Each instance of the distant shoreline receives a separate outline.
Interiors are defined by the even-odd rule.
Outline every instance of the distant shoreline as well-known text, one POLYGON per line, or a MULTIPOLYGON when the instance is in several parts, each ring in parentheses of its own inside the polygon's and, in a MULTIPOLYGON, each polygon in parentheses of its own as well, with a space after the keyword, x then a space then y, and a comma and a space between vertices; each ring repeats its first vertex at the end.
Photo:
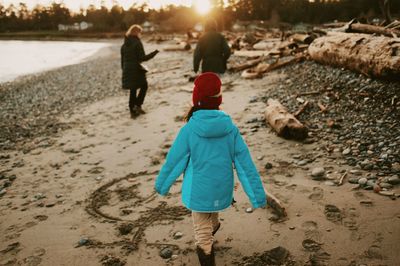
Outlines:
POLYGON ((0 33, 0 40, 64 40, 72 40, 70 39, 79 40, 88 40, 92 41, 98 39, 119 39, 124 36, 124 32, 71 32, 49 31, 31 31, 27 32, 16 32, 0 33))

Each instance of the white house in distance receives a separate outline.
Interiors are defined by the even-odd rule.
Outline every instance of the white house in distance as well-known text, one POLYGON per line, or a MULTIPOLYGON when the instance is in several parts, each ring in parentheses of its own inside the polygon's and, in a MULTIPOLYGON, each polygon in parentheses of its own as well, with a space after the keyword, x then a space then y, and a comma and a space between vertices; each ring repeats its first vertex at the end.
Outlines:
POLYGON ((71 25, 62 24, 58 24, 58 31, 73 31, 86 30, 94 26, 92 25, 94 24, 83 21, 79 23, 69 24, 71 25))

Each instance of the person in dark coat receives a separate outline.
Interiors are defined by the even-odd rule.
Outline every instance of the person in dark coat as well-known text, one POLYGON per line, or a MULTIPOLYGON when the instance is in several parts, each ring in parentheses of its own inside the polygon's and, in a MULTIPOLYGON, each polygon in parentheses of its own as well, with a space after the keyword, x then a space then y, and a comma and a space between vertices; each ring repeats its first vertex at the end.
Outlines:
POLYGON ((130 112, 132 118, 136 117, 137 115, 145 113, 141 107, 145 98, 148 86, 146 78, 146 74, 147 70, 140 64, 144 61, 150 60, 159 52, 156 50, 146 56, 141 40, 140 40, 139 36, 143 29, 138 25, 132 25, 126 33, 125 36, 124 42, 121 48, 122 85, 122 89, 130 90, 129 105, 130 112), (136 93, 139 89, 139 94, 136 93))
POLYGON ((230 48, 226 40, 223 35, 217 32, 217 25, 215 20, 209 19, 205 24, 205 33, 200 39, 195 49, 193 59, 194 72, 198 72, 201 61, 201 67, 202 73, 207 72, 213 72, 219 74, 225 73, 227 61, 231 54, 230 48))

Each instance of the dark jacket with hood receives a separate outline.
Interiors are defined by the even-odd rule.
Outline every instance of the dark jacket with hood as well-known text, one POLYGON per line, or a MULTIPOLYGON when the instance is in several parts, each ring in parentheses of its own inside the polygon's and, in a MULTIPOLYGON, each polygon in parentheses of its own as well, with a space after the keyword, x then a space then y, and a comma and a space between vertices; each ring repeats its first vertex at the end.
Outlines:
POLYGON ((140 40, 137 36, 132 36, 128 37, 125 37, 124 43, 121 48, 121 56, 122 78, 122 89, 136 89, 146 85, 146 70, 142 67, 141 62, 149 60, 155 56, 157 52, 155 51, 147 55, 145 53, 142 42, 140 40))
POLYGON ((196 73, 199 69, 200 63, 202 60, 202 72, 225 73, 227 61, 231 54, 230 48, 228 44, 223 35, 215 31, 208 31, 201 37, 196 47, 194 54, 193 61, 194 70, 196 73))

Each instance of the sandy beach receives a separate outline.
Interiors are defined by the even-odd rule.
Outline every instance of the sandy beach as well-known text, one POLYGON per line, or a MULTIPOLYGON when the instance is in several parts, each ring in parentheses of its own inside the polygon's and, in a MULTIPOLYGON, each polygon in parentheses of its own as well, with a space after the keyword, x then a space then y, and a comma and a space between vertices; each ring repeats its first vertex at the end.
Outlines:
MULTIPOLYGON (((183 124, 182 117, 190 106, 192 86, 188 79, 192 74, 192 52, 163 52, 164 44, 145 43, 145 50, 149 52, 156 48, 162 51, 152 60, 146 63, 150 70, 148 74, 149 90, 143 107, 146 113, 134 120, 130 118, 127 104, 128 96, 121 88, 121 76, 119 50, 122 41, 112 41, 110 46, 87 62, 17 79, 13 82, 0 85, 0 183, 3 188, 0 193, 0 265, 141 265, 199 265, 195 249, 190 212, 182 206, 180 195, 181 177, 167 197, 156 196, 153 189, 154 181, 175 136, 183 124)), ((386 162, 369 167, 354 151, 352 144, 346 138, 339 140, 351 148, 352 160, 347 157, 346 148, 337 143, 332 148, 335 131, 324 131, 325 116, 319 127, 315 119, 323 119, 317 111, 308 110, 300 120, 313 122, 310 141, 300 142, 286 140, 277 136, 263 119, 267 97, 281 97, 292 112, 298 108, 292 89, 306 77, 311 80, 300 85, 322 86, 322 81, 300 72, 299 68, 315 69, 316 63, 305 62, 301 67, 290 67, 269 73, 261 80, 243 80, 238 73, 223 76, 223 108, 238 126, 246 141, 267 190, 279 198, 286 208, 288 218, 277 219, 271 208, 248 210, 251 206, 238 181, 235 193, 236 205, 220 214, 222 227, 215 237, 216 265, 285 265, 400 266, 399 246, 400 242, 399 174, 399 110, 395 108, 386 110, 382 104, 370 104, 381 114, 391 114, 382 118, 384 131, 386 162), (366 189, 361 179, 389 184, 384 190, 388 196, 366 189), (310 175, 319 168, 324 168, 317 178, 310 175), (338 186, 335 182, 344 176, 343 185, 338 186)), ((366 87, 387 89, 392 97, 400 98, 400 84, 368 80, 340 69, 334 70, 324 67, 323 72, 349 76, 346 84, 332 90, 355 90, 366 87)), ((342 117, 357 119, 356 115, 343 109, 342 117)), ((354 142, 374 137, 359 134, 354 142)), ((339 133, 348 130, 344 121, 339 133)), ((354 126, 353 120, 349 120, 349 128, 354 126)))

